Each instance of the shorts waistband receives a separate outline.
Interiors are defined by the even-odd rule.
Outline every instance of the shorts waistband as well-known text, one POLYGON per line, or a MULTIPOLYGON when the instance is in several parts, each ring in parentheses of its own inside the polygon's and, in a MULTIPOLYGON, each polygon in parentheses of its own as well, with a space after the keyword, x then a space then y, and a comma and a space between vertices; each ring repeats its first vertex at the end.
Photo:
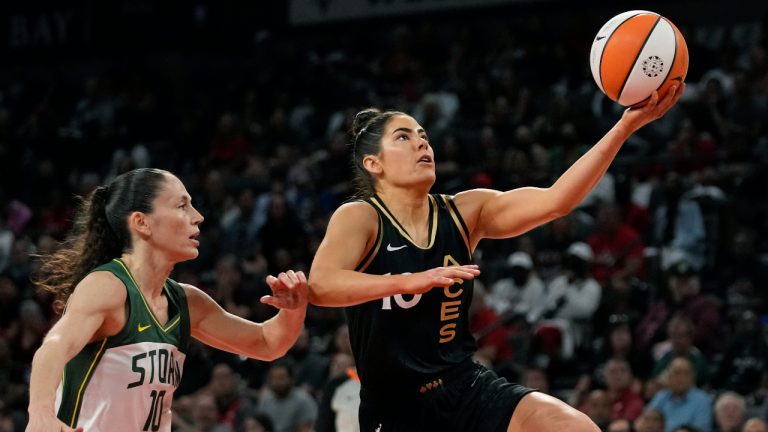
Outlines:
POLYGON ((423 381, 416 385, 377 390, 372 390, 362 387, 360 391, 361 398, 383 403, 400 404, 417 399, 429 393, 433 390, 443 386, 449 386, 458 381, 462 377, 472 373, 479 365, 473 361, 471 357, 469 357, 443 372, 430 377, 426 376, 423 381))

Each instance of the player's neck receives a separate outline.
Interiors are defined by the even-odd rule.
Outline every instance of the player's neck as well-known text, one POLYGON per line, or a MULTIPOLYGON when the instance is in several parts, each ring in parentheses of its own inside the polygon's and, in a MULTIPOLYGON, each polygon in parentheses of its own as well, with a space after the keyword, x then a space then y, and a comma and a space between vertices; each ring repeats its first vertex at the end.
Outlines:
POLYGON ((418 229, 427 221, 429 213, 429 201, 428 194, 422 191, 415 191, 412 189, 400 189, 390 188, 385 191, 379 191, 378 195, 384 202, 387 207, 402 225, 407 229, 411 228, 418 229))
POLYGON ((146 297, 154 298, 162 293, 163 286, 174 265, 159 257, 154 256, 152 252, 139 247, 136 247, 132 253, 124 253, 121 258, 128 268, 136 283, 146 297))

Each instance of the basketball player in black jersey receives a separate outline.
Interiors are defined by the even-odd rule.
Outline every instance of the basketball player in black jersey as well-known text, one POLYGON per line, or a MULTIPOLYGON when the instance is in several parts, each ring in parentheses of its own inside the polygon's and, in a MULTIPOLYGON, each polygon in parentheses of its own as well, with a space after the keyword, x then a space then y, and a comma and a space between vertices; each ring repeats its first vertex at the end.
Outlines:
POLYGON ((679 100, 683 88, 672 88, 662 100, 655 94, 644 108, 626 110, 616 125, 549 188, 522 188, 504 192, 485 189, 470 190, 451 196, 428 194, 435 181, 435 159, 425 131, 413 118, 403 113, 370 109, 357 114, 353 127, 354 163, 361 193, 360 199, 341 206, 332 217, 310 270, 310 302, 321 306, 346 306, 352 346, 361 382, 360 426, 362 432, 419 431, 528 431, 533 432, 600 431, 588 417, 553 397, 508 382, 470 360, 476 348, 468 326, 468 311, 472 293, 472 279, 480 274, 478 267, 471 264, 472 253, 482 238, 511 238, 572 211, 601 178, 626 139, 639 128, 661 116, 679 100))

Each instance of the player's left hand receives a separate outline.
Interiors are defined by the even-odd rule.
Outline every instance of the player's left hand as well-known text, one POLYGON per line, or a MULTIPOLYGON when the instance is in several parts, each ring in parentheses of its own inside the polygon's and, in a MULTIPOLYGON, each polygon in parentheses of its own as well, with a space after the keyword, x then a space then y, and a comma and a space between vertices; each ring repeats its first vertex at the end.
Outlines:
POLYGON ((272 291, 272 295, 263 296, 260 300, 263 304, 268 304, 279 309, 298 309, 307 307, 308 299, 308 285, 306 277, 302 271, 295 272, 291 269, 286 272, 282 272, 276 277, 271 275, 267 276, 266 281, 272 291))

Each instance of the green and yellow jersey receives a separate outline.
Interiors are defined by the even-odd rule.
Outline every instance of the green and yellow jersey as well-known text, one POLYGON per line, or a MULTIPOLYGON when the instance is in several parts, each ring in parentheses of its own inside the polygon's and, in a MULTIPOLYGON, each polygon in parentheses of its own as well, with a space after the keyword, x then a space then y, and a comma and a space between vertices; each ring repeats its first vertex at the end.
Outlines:
POLYGON ((190 331, 189 310, 183 288, 175 281, 167 279, 163 288, 168 300, 168 321, 162 325, 153 313, 126 265, 119 258, 114 260, 93 270, 111 272, 123 282, 127 291, 127 318, 125 326, 118 334, 89 344, 67 364, 57 393, 56 406, 58 418, 72 428, 81 427, 88 432, 121 430, 144 431, 171 431, 171 404, 174 391, 180 383, 190 331))

